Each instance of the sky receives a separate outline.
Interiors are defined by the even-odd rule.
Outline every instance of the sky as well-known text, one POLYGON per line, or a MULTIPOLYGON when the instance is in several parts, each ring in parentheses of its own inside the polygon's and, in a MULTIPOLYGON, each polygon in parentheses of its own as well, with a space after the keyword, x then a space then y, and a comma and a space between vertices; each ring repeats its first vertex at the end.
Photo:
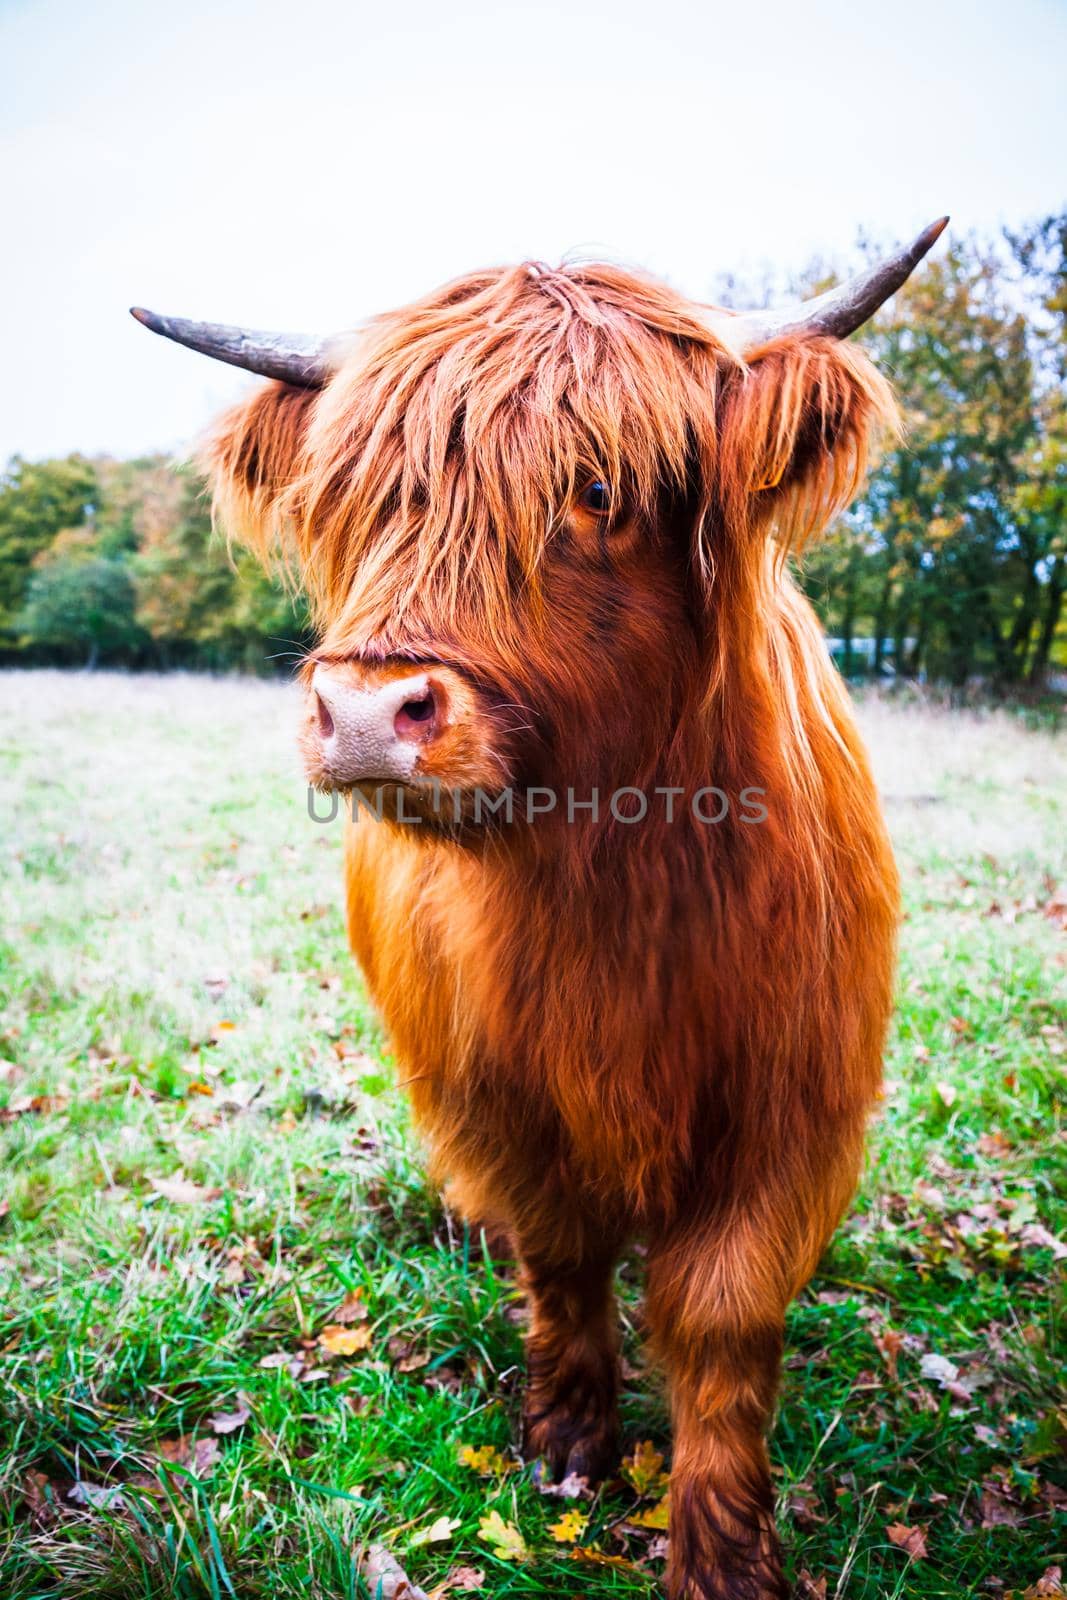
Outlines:
POLYGON ((478 266, 583 253, 642 265, 700 299, 729 271, 796 273, 814 256, 847 265, 860 231, 895 244, 947 211, 958 230, 987 230, 1051 212, 1067 203, 1067 0, 765 0, 542 0, 529 4, 459 0, 181 0, 0 0, 0 203, 6 212, 0 261, 4 375, 0 388, 0 460, 18 454, 179 452, 252 379, 153 337, 127 316, 129 304, 213 320, 315 332, 338 331, 478 266))

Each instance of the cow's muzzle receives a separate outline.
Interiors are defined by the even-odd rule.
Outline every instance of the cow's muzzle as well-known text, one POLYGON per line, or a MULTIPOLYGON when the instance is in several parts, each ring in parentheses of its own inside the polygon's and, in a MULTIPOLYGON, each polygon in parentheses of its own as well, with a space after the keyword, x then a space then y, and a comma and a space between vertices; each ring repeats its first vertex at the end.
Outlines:
POLYGON ((394 784, 417 786, 432 781, 464 787, 499 776, 500 758, 495 729, 476 688, 461 672, 443 663, 402 661, 367 662, 360 659, 316 662, 307 681, 308 695, 301 742, 309 781, 319 788, 347 789, 357 785, 394 784))

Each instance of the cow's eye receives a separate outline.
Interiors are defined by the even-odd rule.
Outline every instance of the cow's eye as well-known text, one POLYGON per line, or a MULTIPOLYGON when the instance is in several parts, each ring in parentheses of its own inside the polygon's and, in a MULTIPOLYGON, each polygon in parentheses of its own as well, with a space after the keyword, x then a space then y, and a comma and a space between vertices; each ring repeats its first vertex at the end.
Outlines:
POLYGON ((578 497, 578 503, 585 510, 598 517, 606 516, 611 511, 611 492, 607 483, 600 479, 596 479, 587 484, 578 497))

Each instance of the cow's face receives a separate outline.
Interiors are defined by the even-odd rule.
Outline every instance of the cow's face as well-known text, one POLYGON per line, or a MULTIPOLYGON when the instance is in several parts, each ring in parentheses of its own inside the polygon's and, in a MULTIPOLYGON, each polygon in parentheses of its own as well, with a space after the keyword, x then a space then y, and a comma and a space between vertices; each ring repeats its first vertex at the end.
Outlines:
POLYGON ((321 390, 267 388, 220 423, 208 453, 223 523, 265 554, 279 537, 296 556, 320 623, 320 644, 305 666, 307 702, 302 742, 309 780, 321 787, 401 794, 423 815, 469 817, 472 797, 543 786, 564 800, 664 782, 664 765, 730 678, 773 670, 759 637, 768 602, 768 533, 784 541, 823 522, 855 489, 871 430, 892 415, 887 389, 855 347, 816 335, 774 338, 747 365, 692 306, 664 287, 610 267, 584 267, 553 273, 520 268, 470 278, 368 327, 321 390))
POLYGON ((344 624, 327 632, 304 670, 307 698, 301 743, 309 781, 320 788, 360 788, 368 796, 381 785, 404 785, 406 805, 427 816, 427 805, 449 825, 459 815, 470 818, 476 794, 496 797, 503 790, 549 789, 564 810, 568 788, 585 799, 595 787, 606 797, 618 787, 651 780, 656 761, 679 718, 698 652, 684 506, 667 494, 652 519, 616 495, 603 478, 590 477, 554 515, 534 590, 518 579, 498 636, 412 605, 401 626, 354 640, 344 624))

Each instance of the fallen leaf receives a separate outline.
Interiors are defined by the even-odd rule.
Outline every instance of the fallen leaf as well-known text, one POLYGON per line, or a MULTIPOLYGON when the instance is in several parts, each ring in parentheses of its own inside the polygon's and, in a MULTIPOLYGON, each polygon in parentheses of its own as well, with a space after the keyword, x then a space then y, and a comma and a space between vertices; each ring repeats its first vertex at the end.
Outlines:
POLYGON ((16 1117, 27 1114, 43 1115, 60 1113, 68 1108, 70 1102, 68 1096, 61 1094, 50 1095, 49 1094, 14 1096, 0 1112, 0 1122, 14 1121, 16 1117))
POLYGON ((797 1589, 797 1600, 826 1600, 828 1592, 828 1580, 824 1575, 816 1579, 806 1568, 799 1573, 797 1589))
POLYGON ((892 1379, 896 1380, 898 1373, 898 1357, 905 1344, 904 1336, 896 1330, 886 1326, 880 1335, 873 1334, 874 1343, 881 1354, 892 1379))
POLYGON ((1062 1570, 1059 1565, 1049 1566, 1035 1584, 1027 1587, 1023 1592, 1022 1600, 1045 1600, 1045 1597, 1055 1597, 1064 1595, 1064 1589, 1062 1581, 1062 1570))
POLYGON ((352 1328, 334 1324, 324 1328, 318 1337, 318 1344, 332 1355, 351 1356, 368 1348, 373 1337, 370 1328, 364 1325, 352 1328))
POLYGON ((364 1581, 371 1595, 377 1600, 428 1600, 426 1592, 410 1580, 406 1573, 389 1551, 383 1545, 370 1546, 361 1562, 361 1570, 364 1581))
POLYGON ((946 1108, 951 1108, 958 1098, 958 1092, 953 1085, 945 1081, 939 1081, 936 1085, 937 1096, 946 1108))
POLYGON ((646 1440, 638 1443, 631 1454, 624 1459, 621 1465, 622 1475, 641 1497, 662 1494, 666 1488, 667 1476, 662 1470, 664 1458, 661 1452, 657 1451, 651 1441, 646 1440))
POLYGON ((902 1522, 888 1525, 886 1532, 890 1543, 901 1549, 913 1560, 919 1560, 927 1556, 926 1537, 926 1527, 920 1526, 910 1527, 902 1522))
POLYGON ((568 1473, 558 1484, 550 1482, 544 1473, 535 1471, 535 1483, 541 1495, 565 1499, 593 1498, 587 1477, 574 1473, 568 1473))
POLYGON ((473 1592, 484 1588, 485 1574, 483 1570, 467 1566, 461 1566, 450 1570, 443 1581, 434 1592, 435 1595, 443 1595, 449 1592, 473 1592))
POLYGON ((642 1509, 627 1517, 627 1522, 632 1525, 649 1529, 661 1531, 667 1531, 669 1524, 669 1495, 665 1495, 655 1505, 649 1508, 642 1509))
POLYGON ((216 1439, 209 1437, 195 1438, 191 1435, 182 1435, 175 1438, 160 1441, 155 1449, 162 1460, 184 1467, 197 1477, 207 1477, 212 1473, 219 1458, 220 1450, 216 1439))
POLYGON ((528 1548, 521 1532, 511 1523, 505 1522, 498 1511, 493 1510, 481 1519, 478 1530, 485 1541, 492 1545, 498 1558, 504 1560, 522 1560, 528 1555, 528 1548))
POLYGON ((983 1483, 980 1504, 982 1529, 990 1529, 996 1527, 1019 1527, 1023 1519, 1021 1509, 1001 1491, 1000 1486, 987 1482, 983 1483))
POLYGON ((180 1168, 172 1178, 163 1178, 149 1177, 149 1182, 154 1189, 167 1200, 179 1204, 208 1202, 217 1198, 222 1194, 221 1188, 201 1186, 185 1178, 180 1168))
POLYGON ((639 1574, 647 1578, 647 1574, 642 1566, 624 1557, 606 1554, 593 1546, 577 1545, 568 1552, 570 1558, 578 1561, 620 1569, 639 1574))
POLYGON ((260 1359, 258 1366, 262 1369, 274 1369, 287 1368, 291 1376, 295 1379, 299 1377, 306 1364, 300 1355, 290 1352, 279 1350, 268 1354, 260 1359))
POLYGON ((68 1491, 67 1498, 73 1503, 83 1505, 94 1510, 113 1510, 121 1508, 124 1504, 120 1485, 103 1486, 84 1481, 77 1481, 68 1491))
POLYGON ((44 1520, 55 1510, 54 1494, 50 1485, 50 1481, 45 1473, 37 1470, 28 1471, 22 1481, 22 1495, 23 1501, 34 1520, 44 1520))
POLYGON ((1043 908, 1043 913, 1050 920, 1062 931, 1067 932, 1067 888, 1059 888, 1053 890, 1043 908))
POLYGON ((1001 1132, 995 1130, 984 1134, 979 1138, 977 1146, 979 1153, 988 1158, 1001 1158, 1010 1154, 1013 1148, 1008 1140, 1001 1132))
POLYGON ((564 1513, 557 1522, 548 1525, 548 1531, 555 1542, 560 1543, 575 1543, 584 1532, 587 1525, 587 1518, 583 1513, 577 1510, 571 1510, 564 1513))
POLYGON ((936 1353, 928 1353, 921 1356, 920 1367, 920 1376, 935 1380, 942 1388, 955 1381, 959 1375, 959 1369, 955 1364, 946 1358, 936 1353))
POLYGON ((211 1427, 216 1435, 223 1435, 231 1433, 242 1426, 249 1419, 251 1412, 245 1398, 242 1394, 238 1399, 238 1407, 233 1411, 213 1414, 209 1419, 211 1427))
POLYGON ((822 1504, 820 1498, 814 1491, 810 1483, 799 1483, 788 1494, 785 1501, 785 1509, 802 1528, 811 1529, 825 1522, 826 1518, 822 1513, 822 1504))
POLYGON ((1044 1226, 1040 1223, 1032 1222, 1024 1225, 1019 1236, 1022 1243, 1033 1248, 1046 1248, 1051 1250, 1056 1261, 1067 1258, 1067 1246, 1044 1226))
POLYGON ((440 1516, 431 1524, 413 1534, 410 1539, 410 1544, 415 1547, 433 1543, 441 1543, 450 1541, 455 1531, 460 1525, 460 1519, 440 1516))
POLYGON ((496 1447, 489 1445, 478 1447, 464 1445, 459 1448, 458 1455, 459 1462, 484 1477, 497 1476, 515 1470, 518 1464, 505 1458, 496 1447))
POLYGON ((335 1309, 332 1315, 332 1325, 348 1326, 366 1319, 369 1311, 363 1301, 361 1287, 346 1293, 341 1305, 335 1309))

